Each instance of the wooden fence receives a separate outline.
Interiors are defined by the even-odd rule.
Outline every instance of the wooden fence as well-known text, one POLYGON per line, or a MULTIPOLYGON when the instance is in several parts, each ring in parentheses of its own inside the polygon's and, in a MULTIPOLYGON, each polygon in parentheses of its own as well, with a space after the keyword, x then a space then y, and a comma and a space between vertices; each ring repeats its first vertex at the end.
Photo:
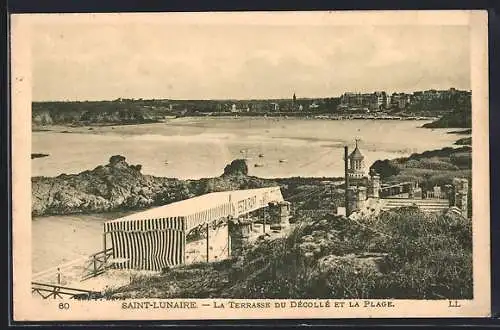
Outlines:
POLYGON ((64 298, 65 295, 71 299, 97 299, 101 297, 101 293, 99 292, 87 290, 68 287, 58 285, 48 284, 36 282, 32 282, 32 293, 36 293, 44 299, 54 298, 52 299, 60 298, 64 298))
POLYGON ((101 251, 90 256, 84 268, 84 272, 81 279, 82 281, 90 278, 95 277, 105 272, 109 267, 107 261, 108 260, 113 257, 113 248, 108 248, 108 249, 101 251))

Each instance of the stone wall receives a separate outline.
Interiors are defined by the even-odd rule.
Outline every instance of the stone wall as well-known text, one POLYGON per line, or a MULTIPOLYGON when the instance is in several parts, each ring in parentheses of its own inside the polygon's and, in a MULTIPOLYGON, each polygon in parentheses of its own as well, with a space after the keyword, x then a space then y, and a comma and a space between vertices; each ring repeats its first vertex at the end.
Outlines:
POLYGON ((453 191, 452 198, 453 198, 450 202, 456 207, 460 209, 462 216, 468 218, 468 180, 461 178, 453 178, 453 191))
MULTIPOLYGON (((366 202, 367 198, 367 191, 366 187, 349 187, 348 191, 348 195, 349 211, 351 213, 357 211, 362 208, 363 208, 366 202)), ((351 214, 347 214, 348 217, 351 214)))
MULTIPOLYGON (((433 187, 433 190, 425 193, 430 199, 449 199, 449 207, 455 207, 459 209, 462 215, 467 218, 468 216, 468 187, 469 183, 467 179, 461 178, 453 178, 453 185, 448 185, 444 191, 438 186, 433 187)), ((381 186, 380 177, 377 175, 373 175, 367 183, 368 189, 361 186, 356 187, 354 186, 349 187, 347 192, 348 204, 350 213, 358 211, 365 207, 367 199, 380 199, 380 195, 379 193, 381 186)), ((408 192, 408 199, 422 199, 424 194, 421 188, 417 186, 411 186, 408 192)))

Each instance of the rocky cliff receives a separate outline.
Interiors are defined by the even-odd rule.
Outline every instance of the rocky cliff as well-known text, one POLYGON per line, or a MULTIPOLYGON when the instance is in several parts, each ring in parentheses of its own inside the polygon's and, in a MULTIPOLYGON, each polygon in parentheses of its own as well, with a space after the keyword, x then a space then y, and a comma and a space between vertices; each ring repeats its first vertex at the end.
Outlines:
POLYGON ((141 165, 129 165, 124 156, 116 155, 111 157, 108 164, 77 174, 67 175, 63 174, 56 177, 32 177, 32 215, 37 216, 44 215, 101 212, 124 210, 134 210, 152 206, 163 205, 210 192, 254 188, 275 185, 274 181, 247 176, 246 164, 240 160, 236 160, 226 167, 224 173, 219 177, 196 180, 182 180, 158 177, 141 174, 141 165))
POLYGON ((154 110, 149 107, 142 104, 136 104, 125 102, 100 101, 96 102, 34 102, 32 105, 32 124, 35 128, 47 125, 73 125, 77 126, 82 125, 134 124, 158 122, 164 117, 164 113, 154 110))

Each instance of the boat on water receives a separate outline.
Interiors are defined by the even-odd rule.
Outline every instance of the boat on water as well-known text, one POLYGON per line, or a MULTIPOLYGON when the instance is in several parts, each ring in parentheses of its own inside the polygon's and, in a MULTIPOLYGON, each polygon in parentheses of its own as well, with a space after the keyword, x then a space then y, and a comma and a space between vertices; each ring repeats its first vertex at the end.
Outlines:
POLYGON ((279 161, 280 163, 284 163, 288 161, 285 159, 280 159, 279 161))
POLYGON ((264 156, 264 154, 259 154, 259 158, 263 158, 264 156))
POLYGON ((257 163, 253 165, 255 166, 253 167, 262 167, 265 165, 257 163))

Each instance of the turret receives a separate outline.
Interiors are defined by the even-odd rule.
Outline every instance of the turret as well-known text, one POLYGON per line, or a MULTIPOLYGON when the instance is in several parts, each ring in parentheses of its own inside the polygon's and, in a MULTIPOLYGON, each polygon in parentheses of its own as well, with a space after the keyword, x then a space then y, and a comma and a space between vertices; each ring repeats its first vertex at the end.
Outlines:
POLYGON ((360 179, 364 177, 365 177, 365 170, 364 157, 359 149, 358 144, 359 139, 356 139, 356 143, 354 151, 349 155, 349 176, 354 179, 360 179))

